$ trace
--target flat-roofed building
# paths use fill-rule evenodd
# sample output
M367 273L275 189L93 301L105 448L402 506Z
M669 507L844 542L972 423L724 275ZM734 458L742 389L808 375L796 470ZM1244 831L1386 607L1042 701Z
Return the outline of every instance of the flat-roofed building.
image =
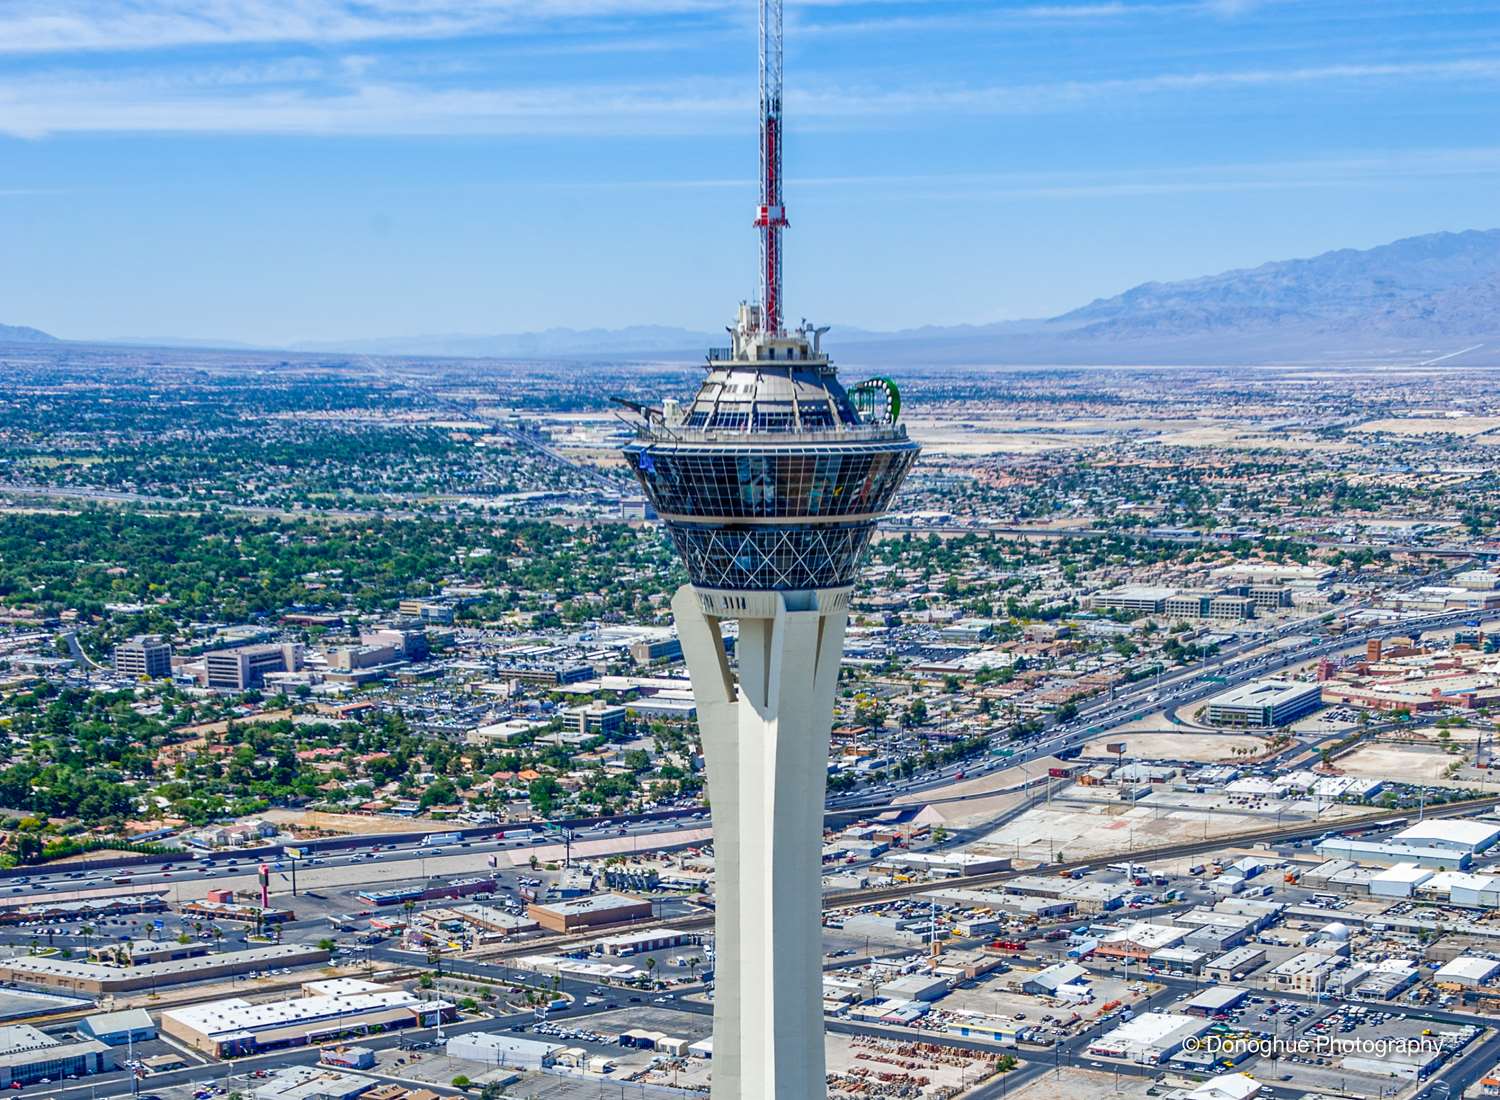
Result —
M408 990L389 988L361 990L328 994L316 993L286 1000L254 1003L237 997L167 1010L161 1014L161 1033L214 1058L231 1057L416 1026L429 1027L454 1016L455 1006L440 1000L424 1000Z
M1321 703L1321 685L1282 679L1257 680L1237 687L1211 700L1206 709L1206 719L1211 725L1247 728L1272 728L1288 724L1318 708Z
M1190 1015L1211 1017L1220 1014L1228 1013L1243 1004L1248 999L1249 991L1232 986L1213 986L1196 994L1181 1006L1183 1012Z
M632 660L643 665L664 661L679 661L682 657L681 640L675 637L641 640L632 644L629 649Z
M1140 1064L1157 1065L1180 1050L1187 1040L1200 1034L1210 1026L1210 1022L1203 1018L1169 1013L1147 1012L1134 1017L1092 1042L1087 1048L1087 1053L1095 1057L1111 1058Z
M475 1032L448 1039L444 1051L449 1058L471 1061L498 1068L540 1070L553 1065L558 1054L566 1048L562 1045L501 1032Z
M1256 601L1247 595L1230 593L1206 592L1181 592L1169 597L1164 601L1163 610L1168 617L1179 619L1206 619L1216 621L1244 621L1254 617Z
M886 854L881 861L894 866L927 871L932 874L961 876L983 874L1008 870L1011 864L1009 857L967 852L913 852L901 851Z
M627 709L622 705L612 705L596 701L587 705L569 709L564 712L568 728L574 733L581 736L615 736L625 732Z
M1245 946L1235 948L1215 958L1204 966L1204 977L1218 981L1231 981L1240 979L1265 965L1268 956L1262 948Z
M1410 825L1390 838L1392 843L1415 846L1441 848L1476 855L1490 848L1500 837L1500 825L1493 822L1467 819L1427 818Z
M1316 842L1313 850L1324 859L1341 859L1389 867L1409 862L1425 868L1465 870L1471 865L1472 857L1467 853L1444 847L1408 845L1389 841L1376 841L1333 835Z
M1370 879L1369 888L1373 896L1393 898L1409 898L1425 883L1435 875L1433 871L1413 863L1401 863L1388 868L1376 874Z
M1343 966L1344 962L1339 956L1319 951L1309 951L1296 955L1270 970L1270 979L1275 988L1299 993L1316 994L1326 990L1335 972Z
M148 989L208 980L267 968L309 965L326 962L331 954L326 950L308 945L282 944L220 953L205 957L192 957L123 967L45 956L20 956L0 961L0 981L19 986L90 995Z
M104 1043L91 1039L64 1041L48 1035L29 1025L0 1026L0 1089L19 1089L45 1080L59 1082L69 1077L80 1077L115 1069L113 1050Z
M1102 957L1145 960L1157 952L1181 943L1190 934L1190 929L1175 926L1141 921L1111 932L1101 939L1095 954Z
M206 685L211 688L242 691L263 687L267 673L298 672L302 666L302 646L290 644L253 645L208 652L203 657Z
M528 914L545 930L563 933L650 918L653 914L651 901L618 894L607 893L555 902L533 903L528 907Z
M1451 988L1479 988L1492 985L1500 975L1500 961L1478 956L1459 956L1440 967L1433 975L1433 981L1440 986Z
M139 635L114 646L112 657L113 669L118 675L145 679L167 678L171 676L172 647L159 635Z
M149 1014L144 1009L128 1009L86 1017L80 1022L78 1030L85 1038L96 1040L110 1046L118 1046L147 1041L157 1037L157 1029Z
M1464 907L1485 909L1500 908L1500 876L1479 874L1465 874L1454 879L1450 885L1449 900L1451 904Z
M1162 613L1167 600L1176 594L1177 590L1169 587L1137 585L1130 585L1097 594L1093 598L1094 607L1100 609L1144 613Z

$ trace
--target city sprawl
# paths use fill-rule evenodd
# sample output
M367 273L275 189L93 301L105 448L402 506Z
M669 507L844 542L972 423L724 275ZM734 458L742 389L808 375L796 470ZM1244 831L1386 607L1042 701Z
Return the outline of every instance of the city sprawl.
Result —
M449 361L75 347L7 350L0 358L0 951L0 1085L37 1095L252 1093L259 1097L644 1096L708 1088L714 988L714 851L697 709L670 600L688 577L622 454L632 404L691 391L703 372L693 364ZM901 377L907 429L923 453L863 557L836 687L822 847L823 1006L830 1096L1164 1095L1180 1100L1500 1094L1500 791L1490 775L1500 686L1500 400L1486 371L1349 366L1336 370L1219 369L911 370Z

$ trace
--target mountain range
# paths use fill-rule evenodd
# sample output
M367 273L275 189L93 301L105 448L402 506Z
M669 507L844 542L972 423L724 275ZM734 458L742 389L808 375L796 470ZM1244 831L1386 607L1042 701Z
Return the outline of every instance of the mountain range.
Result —
M31 327L0 324L0 344L21 344L54 343L59 342L56 337L37 329Z
M1345 249L1177 282L1148 282L1052 318L978 325L921 328L882 333L836 327L828 340L842 361L960 364L1319 363L1366 361L1421 361L1449 357L1464 364L1500 362L1500 229L1426 234L1363 250ZM620 329L564 329L504 335L436 335L307 343L289 349L323 353L515 358L698 358L708 345L721 342L723 333L644 325ZM37 343L54 339L38 330L0 325L0 343Z

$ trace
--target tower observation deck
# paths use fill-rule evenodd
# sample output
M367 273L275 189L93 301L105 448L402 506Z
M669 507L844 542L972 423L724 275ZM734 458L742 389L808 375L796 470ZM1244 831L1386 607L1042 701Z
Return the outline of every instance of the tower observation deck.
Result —
M690 577L671 602L691 680L705 755L715 848L715 974L712 1100L809 1100L826 1094L822 1009L821 842L831 724L851 591L862 553L920 451L899 422L900 394L888 379L873 379L845 389L822 345L823 329L782 326L781 239L787 224L781 186L781 0L761 0L761 202L754 222L761 234L761 302L740 305L729 346L709 350L703 382L690 403L635 408L644 419L622 453L663 521ZM740 624L733 669L721 630L725 619Z
M822 332L807 327L771 334L760 329L758 307L742 304L730 347L710 350L705 378L692 402L649 417L623 453L666 526L694 584L699 589L766 592L830 589L849 586L876 524L905 477L919 449L889 411L880 416L862 416L821 347Z

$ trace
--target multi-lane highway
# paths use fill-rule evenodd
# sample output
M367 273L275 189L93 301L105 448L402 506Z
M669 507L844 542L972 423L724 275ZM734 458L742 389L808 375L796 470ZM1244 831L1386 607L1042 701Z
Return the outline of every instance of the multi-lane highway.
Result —
M1074 718L1052 724L1030 740L1015 743L1009 755L951 765L941 771L829 798L829 810L845 811L885 809L918 793L938 797L941 789L989 773L1023 765L1048 756L1067 753L1122 726L1160 712L1179 710L1251 680L1268 677L1325 656L1362 648L1369 639L1388 636L1393 628L1390 623L1353 630L1337 636L1309 632L1313 625L1300 622L1241 641L1207 659L1082 706ZM1398 629L1411 632L1447 629L1470 623L1500 620L1500 610L1443 613L1402 620Z

